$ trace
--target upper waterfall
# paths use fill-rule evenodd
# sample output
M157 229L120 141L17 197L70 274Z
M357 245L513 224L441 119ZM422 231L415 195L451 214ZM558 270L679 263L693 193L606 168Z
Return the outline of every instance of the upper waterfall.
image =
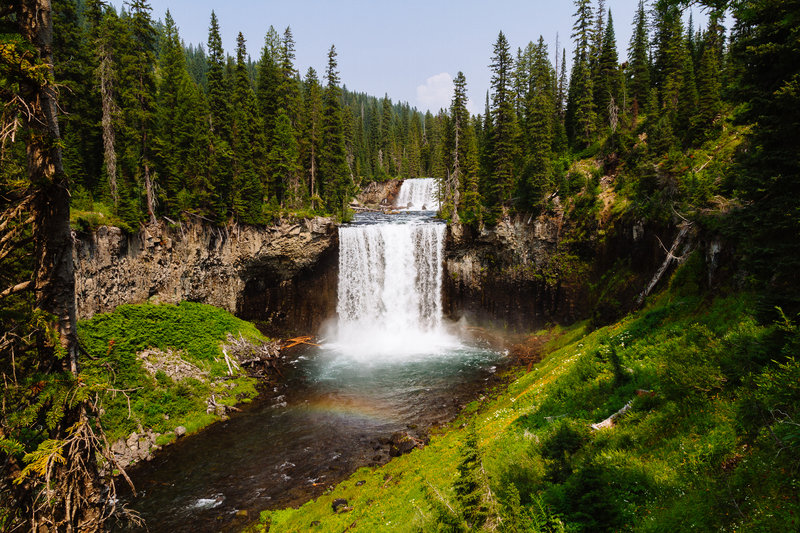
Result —
M418 178L414 179L407 179L402 183L401 188L395 203L397 207L411 210L422 211L438 211L439 207L438 183L435 178Z

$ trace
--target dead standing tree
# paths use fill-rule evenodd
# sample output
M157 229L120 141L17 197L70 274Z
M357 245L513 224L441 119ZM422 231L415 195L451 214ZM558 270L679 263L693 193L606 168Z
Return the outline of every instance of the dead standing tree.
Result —
M3 525L7 530L56 531L104 531L107 519L114 514L113 483L106 484L98 472L98 454L108 457L108 445L99 429L92 389L79 379L72 235L69 222L70 197L68 181L63 169L58 119L58 96L52 65L53 26L50 0L12 0L0 8L0 21L16 30L15 36L1 40L0 75L12 83L3 83L2 136L3 146L24 140L27 183L8 202L0 223L1 249L32 248L32 278L18 281L0 292L0 305L11 295L33 290L33 308L29 314L29 330L36 342L28 343L25 370L38 378L32 385L14 375L14 386L4 383L3 408L0 418L0 488L4 518ZM20 423L41 435L30 442L20 438ZM1 343L3 351L14 344L15 339L5 334ZM12 370L22 369L21 363L11 361Z

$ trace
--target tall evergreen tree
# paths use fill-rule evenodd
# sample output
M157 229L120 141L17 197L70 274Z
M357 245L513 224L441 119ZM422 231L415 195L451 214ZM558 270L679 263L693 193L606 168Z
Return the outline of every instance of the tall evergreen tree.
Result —
M491 80L492 96L491 118L493 125L493 142L492 153L493 165L491 206L493 218L496 220L502 212L502 206L511 200L511 194L516 184L515 166L518 149L518 127L514 105L514 96L511 85L512 81L511 77L513 66L513 59L510 53L508 42L504 34L500 32L494 47L494 53L491 64L492 74Z
M54 0L52 4L53 14L53 47L55 80L62 88L59 104L63 112L58 119L61 135L64 142L63 156L65 173L73 184L80 185L93 194L99 192L102 164L102 142L100 131L96 126L101 121L99 93L93 89L93 71L98 67L91 45L90 28L80 23L77 0Z
M130 40L125 41L124 55L119 62L121 83L121 100L124 119L122 131L123 135L123 147L122 168L130 193L135 201L136 189L143 185L145 197L145 209L150 222L155 222L156 212L156 187L154 171L152 146L155 135L155 64L156 34L150 14L151 8L145 0L132 0L130 4L131 12L127 21ZM128 223L136 224L136 220L128 219Z
M644 0L640 0L634 19L634 30L628 50L628 91L634 116L638 115L639 111L646 111L647 103L649 96L651 80L650 75L649 41L647 19L644 4Z
M378 157L381 172L383 177L391 177L397 175L397 170L394 157L394 144L393 117L391 101L386 94L382 100L382 109L379 132Z
M320 184L328 209L342 217L346 216L347 204L350 198L352 183L347 165L340 96L337 57L335 46L331 45L328 55L328 63L326 71L327 84L323 96L323 108L322 151L320 155Z
M181 210L198 209L207 213L211 211L210 196L212 189L208 181L207 161L208 157L208 113L203 95L187 70L186 57L178 32L171 14L167 11L161 40L159 66L160 73L157 95L157 136L156 153L162 188L161 195L163 210L168 217L177 217Z
M277 90L277 101L278 109L283 109L290 119L293 126L293 133L295 133L299 113L300 101L300 93L299 84L297 78L297 72L294 67L295 53L295 44L291 29L288 25L284 32L283 38L280 45L278 56L280 75L280 79Z
M321 151L322 132L322 92L316 72L313 68L309 67L304 81L304 108L300 149L308 187L308 194L311 200L311 207L315 209L319 207L319 187L318 183L319 159Z
M596 111L594 102L592 73L590 59L590 48L591 28L593 16L590 0L575 0L576 10L572 36L575 42L575 49L570 80L565 121L568 135L574 144L581 146L585 146L592 140L596 123Z
M713 127L721 108L721 86L722 54L724 35L724 29L721 24L722 15L717 12L712 12L709 18L708 28L704 35L700 60L697 74L698 102L697 112L693 119L695 134L702 137Z
M734 59L741 64L737 95L741 102L748 102L740 111L739 120L754 125L747 138L748 149L739 155L740 171L736 172L735 185L746 205L741 215L743 226L737 235L743 238L747 252L746 263L760 282L770 288L774 299L770 303L784 306L784 311L798 312L798 272L800 268L800 162L800 136L796 133L800 120L800 25L798 21L800 0L763 1L753 0L737 5L733 45Z
M622 78L618 60L612 14L609 9L599 60L599 70L597 80L597 84L594 88L596 96L595 100L600 124L604 127L611 125L612 129L616 128L619 112L623 104L622 99Z
M212 11L209 31L208 46L208 96L211 132L210 137L210 143L209 164L211 176L213 207L217 220L222 221L228 217L232 196L232 174L231 127L229 97L230 92L225 79L225 58L221 40L218 21L214 11Z
M450 151L450 162L444 179L442 212L447 216L452 216L457 223L459 218L458 210L461 204L461 194L467 179L465 175L467 171L467 152L470 146L465 140L467 133L471 128L467 108L466 79L463 73L459 71L454 80L454 93L450 110L452 125L451 142L447 143Z
M247 69L247 58L245 40L241 31L237 38L236 64L234 78L232 114L232 133L233 176L232 211L237 220L247 223L255 223L260 220L263 191L256 169L255 160L259 151L258 147L262 131L261 122L258 116L256 100Z
M544 192L551 187L552 169L551 161L554 129L553 122L556 115L554 103L552 99L553 70L548 58L547 48L541 36L538 43L534 48L532 77L529 83L525 105L526 128L525 132L526 146L526 156L522 179L520 183L520 195L524 200L526 207L537 209L540 205Z
M265 149L270 150L272 133L274 129L281 100L280 93L281 79L280 59L282 44L280 38L274 27L270 26L267 33L258 68L257 79L257 98L260 114L263 121L267 143ZM274 191L270 191L270 196L275 195Z

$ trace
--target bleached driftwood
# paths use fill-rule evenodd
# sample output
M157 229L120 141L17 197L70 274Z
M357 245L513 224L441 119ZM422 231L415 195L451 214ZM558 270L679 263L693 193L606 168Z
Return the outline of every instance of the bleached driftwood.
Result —
M651 280L645 288L639 295L636 302L637 306L641 306L645 299L655 287L674 261L681 261L685 255L680 257L675 255L678 250L688 235L691 226L691 222L685 222L681 224L680 229L671 246L663 263L656 272Z

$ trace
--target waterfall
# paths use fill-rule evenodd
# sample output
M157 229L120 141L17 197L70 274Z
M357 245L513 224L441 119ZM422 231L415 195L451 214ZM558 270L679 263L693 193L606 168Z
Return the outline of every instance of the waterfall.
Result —
M438 192L438 184L436 178L420 178L416 179L408 179L403 182L399 193L395 203L400 208L407 208L413 210L417 210L438 211L439 207Z
M339 228L338 328L336 345L340 351L362 359L373 359L377 356L396 356L429 353L451 339L443 332L441 295L442 291L443 252L445 225L437 222L421 222L416 219L402 223L385 222L376 224L365 224Z

